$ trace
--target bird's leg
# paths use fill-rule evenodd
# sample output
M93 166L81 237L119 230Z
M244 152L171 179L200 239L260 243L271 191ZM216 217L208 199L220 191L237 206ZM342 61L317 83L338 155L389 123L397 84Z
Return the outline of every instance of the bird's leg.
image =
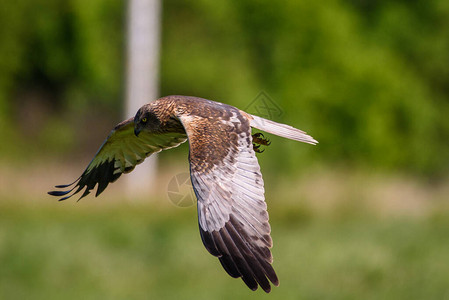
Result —
M261 150L260 147L260 145L253 144L253 148L256 153L261 153L265 151L265 149Z
M252 135L253 141L253 147L254 151L258 153L261 153L265 150L261 150L260 147L261 145L268 146L272 143L267 139L265 139L263 134L261 133L256 133Z
M262 145L267 146L268 146L272 143L267 139L265 139L263 134L259 132L252 135L253 141L253 143Z

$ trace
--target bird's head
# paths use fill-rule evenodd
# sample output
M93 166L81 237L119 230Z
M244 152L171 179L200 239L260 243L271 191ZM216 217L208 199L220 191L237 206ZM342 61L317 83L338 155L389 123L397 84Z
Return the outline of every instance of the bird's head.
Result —
M143 106L139 109L135 116L134 121L134 132L137 137L141 131L154 132L159 131L161 122L155 111L151 103Z

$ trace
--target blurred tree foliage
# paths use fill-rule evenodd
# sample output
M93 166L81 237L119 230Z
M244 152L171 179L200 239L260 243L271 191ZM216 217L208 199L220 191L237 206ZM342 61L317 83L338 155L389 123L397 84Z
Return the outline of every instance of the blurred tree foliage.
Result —
M164 0L161 69L161 95L182 94L201 96L246 108L261 90L265 90L284 113L278 120L294 125L313 134L320 142L318 147L299 147L293 143L276 143L276 151L267 151L260 157L266 164L294 171L308 158L328 164L358 165L373 168L408 171L424 174L441 174L449 170L449 4L448 0L384 1L351 0L311 1L269 1L265 0L223 1L200 0L196 1ZM58 1L54 0L0 2L0 75L0 125L7 129L6 122L15 119L14 101L20 101L19 95L29 88L46 90L53 112L87 109L87 104L101 104L119 112L123 92L125 3L121 1L87 0ZM8 130L2 130L4 136Z

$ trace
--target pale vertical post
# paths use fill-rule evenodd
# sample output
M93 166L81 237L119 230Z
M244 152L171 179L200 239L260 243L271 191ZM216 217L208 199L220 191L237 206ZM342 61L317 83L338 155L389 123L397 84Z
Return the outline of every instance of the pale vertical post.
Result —
M134 116L138 109L144 104L154 100L158 97L158 87L159 81L158 77L159 65L160 29L160 24L161 4L160 0L129 0L128 4L127 29L127 73L126 96L126 118ZM153 190L155 186L156 166L156 156L153 155L148 158L142 164L137 166L135 170L129 174L125 175L127 195L133 197L145 195L149 195Z

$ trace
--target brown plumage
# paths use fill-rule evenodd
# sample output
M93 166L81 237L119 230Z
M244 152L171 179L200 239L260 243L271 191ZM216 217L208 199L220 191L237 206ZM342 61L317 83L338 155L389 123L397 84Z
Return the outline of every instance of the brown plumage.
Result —
M81 176L72 184L55 186L62 189L71 188L65 191L50 191L49 195L60 196L64 200L85 189L80 199L87 195L97 185L96 197L112 182L118 179L122 173L127 173L151 154L177 146L189 139L189 156L191 179L195 194L198 200L198 214L200 234L204 245L211 254L219 258L221 265L231 277L241 277L248 287L255 291L259 285L266 293L271 291L270 283L278 285L279 281L272 266L273 259L270 250L272 246L271 232L264 195L264 184L255 153L260 152L259 145L270 145L262 134L251 135L251 127L287 138L312 144L317 143L313 138L302 131L287 125L278 123L255 116L228 105L200 98L184 96L168 96L142 106L134 117L120 123L111 132Z

